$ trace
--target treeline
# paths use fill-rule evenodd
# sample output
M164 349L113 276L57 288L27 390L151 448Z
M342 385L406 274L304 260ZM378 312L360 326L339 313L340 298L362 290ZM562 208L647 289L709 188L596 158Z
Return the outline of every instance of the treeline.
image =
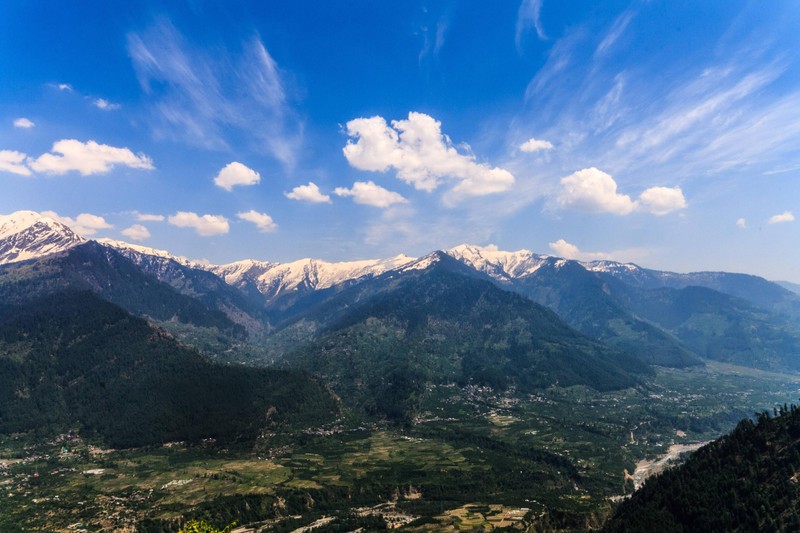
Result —
M331 420L337 408L335 401L322 385L308 375L293 371L216 365L193 351L182 347L168 335L88 291L53 294L28 305L0 309L0 433L38 431L49 433L79 426L84 433L97 435L113 447L130 447L179 440L195 441L205 437L228 441L253 439L266 427L290 423L303 427Z
M767 412L757 414L757 422L747 419L740 422L733 432L698 451L682 466L669 470L650 480L626 502L622 503L603 531L610 532L658 531L663 532L757 531L765 532L800 531L800 410L795 406L783 405L771 418Z

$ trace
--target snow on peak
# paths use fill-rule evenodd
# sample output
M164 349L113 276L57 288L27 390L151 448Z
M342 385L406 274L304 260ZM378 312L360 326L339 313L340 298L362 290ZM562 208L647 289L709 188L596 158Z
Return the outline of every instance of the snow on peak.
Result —
M51 218L30 210L22 210L6 215L0 215L0 240L23 231L38 223L40 223L57 228L64 225Z
M435 264L439 263L441 261L443 252L435 251L419 259L413 260L406 264L400 266L395 270L401 271L424 270Z
M499 250L497 246L491 245L485 247L463 244L445 251L450 256L465 264L498 280L505 280L527 276L535 272L548 260L550 256L542 256L525 249L512 252Z
M51 218L32 211L18 211L7 215L0 215L0 264L16 262L39 257L66 250L86 241L65 225Z
M132 252L138 254L172 260L184 266L192 268L202 268L201 264L182 256L178 256L166 251L129 243L122 241L105 238L96 240L101 244L118 250L122 252Z

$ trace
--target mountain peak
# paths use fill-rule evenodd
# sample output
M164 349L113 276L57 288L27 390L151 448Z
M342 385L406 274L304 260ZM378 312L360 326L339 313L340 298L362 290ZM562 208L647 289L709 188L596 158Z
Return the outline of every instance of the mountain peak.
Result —
M62 223L36 212L27 210L12 213L8 215L0 215L0 264L16 262L39 257L66 250L86 241Z
M484 247L467 244L463 244L445 251L451 257L497 280L504 281L529 275L539 269L551 257L539 255L525 249L514 251L503 251L493 244Z

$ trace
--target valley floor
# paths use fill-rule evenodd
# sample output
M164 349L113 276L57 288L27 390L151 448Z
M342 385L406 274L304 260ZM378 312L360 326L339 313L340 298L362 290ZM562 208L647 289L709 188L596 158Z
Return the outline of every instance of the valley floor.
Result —
M402 427L370 423L349 416L329 426L286 434L264 434L255 447L223 449L211 442L189 446L181 443L131 450L100 449L73 433L45 441L28 434L0 439L0 531L176 531L181 518L199 517L221 526L237 519L241 531L288 531L315 526L315 531L394 527L409 531L494 529L504 527L579 530L597 527L613 508L612 498L631 492L634 484L624 471L635 472L637 463L664 455L672 447L710 440L731 429L739 419L800 397L800 376L764 373L725 365L710 365L703 369L682 370L660 369L647 386L611 393L598 393L582 387L550 388L533 394L497 393L487 388L440 385L427 388L421 412L412 426Z

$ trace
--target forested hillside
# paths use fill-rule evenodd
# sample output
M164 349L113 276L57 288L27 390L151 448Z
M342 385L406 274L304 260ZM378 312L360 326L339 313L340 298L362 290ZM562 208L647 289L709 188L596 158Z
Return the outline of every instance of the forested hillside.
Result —
M635 532L786 531L800 531L800 409L784 407L773 419L766 412L759 415L757 423L748 419L741 422L732 433L700 449L684 464L647 481L643 488L622 504L604 529L605 532Z
M52 294L29 304L7 305L0 309L0 434L34 430L46 434L76 427L117 447L137 446L176 440L196 440L208 437L226 441L255 438L262 429L292 422L297 425L318 423L330 419L336 409L335 401L316 380L298 372L215 365L194 351L182 347L170 336L87 291Z

